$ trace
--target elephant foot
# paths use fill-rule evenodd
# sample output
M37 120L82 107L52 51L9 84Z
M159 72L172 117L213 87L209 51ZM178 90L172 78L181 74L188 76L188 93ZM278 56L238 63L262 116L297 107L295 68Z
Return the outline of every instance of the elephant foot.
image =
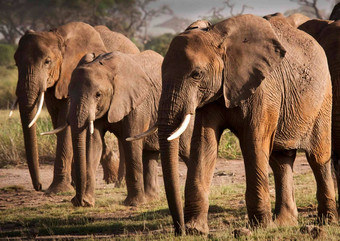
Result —
M69 192L74 190L73 186L71 185L71 181L53 181L51 185L49 187L45 192L45 194L53 194L63 192Z
M94 199L92 198L80 198L80 199L76 196L74 196L71 201L71 204L72 202L73 206L78 207L94 207L95 203Z
M297 209L295 204L294 202L293 207L288 207L287 205L283 205L280 209L280 211L275 213L273 218L274 219L274 223L279 226L294 226L298 224L298 219L297 221L298 214Z
M186 222L185 227L186 225L186 233L192 235L207 235L209 232L209 228L207 222L208 221L199 220L195 219L197 220L193 220Z
M103 175L103 180L108 184L112 183L116 183L118 180L118 176L119 160L118 156L112 151L108 151L110 152L104 154L102 158L101 162L103 169L104 177Z
M248 214L249 218L249 222L252 227L261 227L265 228L273 224L270 212L266 213L260 214L254 214L250 213Z
M318 216L318 223L322 225L334 223L337 223L339 219L338 218L338 212L335 210L331 211L326 212L328 213L320 213L319 211Z
M292 215L288 214L279 214L275 216L274 217L274 223L278 226L296 226L298 223L297 216Z
M152 189L148 190L145 190L145 197L146 199L152 201L150 200L154 200L158 199L159 195L158 189Z
M132 196L134 197L129 196L124 200L123 204L126 206L138 206L144 203L145 202L145 198L144 195L140 195L136 196Z

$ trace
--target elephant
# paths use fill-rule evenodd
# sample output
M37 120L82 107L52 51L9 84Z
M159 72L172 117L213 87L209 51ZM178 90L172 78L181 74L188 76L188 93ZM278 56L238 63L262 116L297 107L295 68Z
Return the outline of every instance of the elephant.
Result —
M96 29L89 25L81 22L72 22L61 26L53 30L44 32L36 32L32 30L27 31L21 38L14 57L17 65L19 74L16 92L22 124L27 161L34 189L38 191L42 189L39 174L39 162L35 122L39 116L44 100L45 100L48 111L51 117L54 128L62 126L66 123L68 104L68 87L71 77L72 72L77 65L79 61L86 53L91 52L98 54L120 49L128 53L139 53L138 48L128 39L120 34L112 32L106 34L109 30L104 27L97 27ZM61 128L58 133L57 140L56 157L54 165L54 174L52 183L47 190L50 194L64 191L73 190L71 183L71 176L72 148L70 127L65 129ZM106 163L105 166L110 168L110 164ZM106 175L110 176L107 172Z
M335 21L340 19L340 2L336 4L333 9L330 15L329 20L333 20Z
M338 193L338 200L340 200L340 194L339 190L340 184L340 91L339 93L340 85L340 70L339 66L340 56L340 40L339 36L340 32L340 21L325 20L315 19L311 19L307 21L304 21L296 27L301 30L311 35L321 46L324 50L326 54L330 73L332 82L333 94L332 121L332 158L335 171L337 179ZM291 18L290 15L287 19ZM339 206L337 210L340 210Z
M330 76L324 52L318 43L309 35L291 26L285 18L277 17L268 21L260 17L248 14L233 17L207 27L190 29L176 36L172 41L162 63L162 91L159 106L157 124L163 174L168 203L176 234L209 232L207 219L209 206L208 196L217 154L218 142L224 129L228 128L238 137L244 160L246 179L246 203L249 221L252 226L268 226L272 221L268 179L268 165L272 168L275 180L276 200L273 218L278 225L287 225L296 224L298 214L294 196L292 168L297 149L304 150L317 182L318 215L321 219L331 221L337 218L334 188L331 175L330 157L331 153L331 122L332 92ZM178 179L178 137L185 128L187 119L191 119L195 116L185 189L185 203L183 211Z
M70 106L68 121L71 127L74 152L74 158L76 169L76 194L72 200L73 206L95 206L95 175L101 152L101 144L106 131L114 133L122 144L126 165L126 182L128 194L124 202L125 205L135 206L158 196L157 163L159 156L159 147L157 133L152 132L146 139L124 140L128 137L144 131L154 124L157 120L158 103L161 91L161 64L164 57L151 50L147 50L138 54L126 54L118 51L102 54L96 57L91 52L81 60L78 67L74 70L69 88ZM192 127L188 129L181 139L180 157L184 161L189 159L191 133Z

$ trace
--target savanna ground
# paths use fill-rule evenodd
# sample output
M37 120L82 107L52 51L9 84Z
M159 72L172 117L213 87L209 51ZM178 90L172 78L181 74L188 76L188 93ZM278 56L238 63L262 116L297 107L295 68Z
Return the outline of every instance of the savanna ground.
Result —
M218 160L216 166L210 196L209 222L210 232L209 236L196 236L174 237L172 227L172 221L167 206L163 185L162 173L159 165L159 172L160 194L158 199L138 207L126 207L122 203L126 195L126 188L104 183L101 165L97 173L96 206L92 208L74 208L70 201L75 193L71 192L48 196L41 192L34 191L25 161L19 114L15 112L13 118L8 119L8 111L0 111L0 239L9 239L13 238L24 239L82 239L89 240L100 239L143 240L157 239L186 240L229 240L234 238L234 231L247 226L247 215L244 197L245 191L245 176L243 163L237 141L229 132L225 133L221 141ZM277 227L273 226L265 229L252 230L250 236L239 236L240 240L311 240L315 238L325 240L340 240L340 229L338 224L321 226L318 233L302 233L300 229L308 225L315 225L316 215L316 184L310 168L304 156L300 152L294 166L294 173L295 195L299 213L299 225L292 227ZM53 153L55 142L55 136L38 137L41 160L41 178L44 190L51 183L53 172ZM52 127L45 111L38 121L38 132L45 131ZM186 166L180 162L180 179L183 188L186 175ZM275 193L273 177L270 171L270 191L273 209ZM114 142L112 135L105 138Z

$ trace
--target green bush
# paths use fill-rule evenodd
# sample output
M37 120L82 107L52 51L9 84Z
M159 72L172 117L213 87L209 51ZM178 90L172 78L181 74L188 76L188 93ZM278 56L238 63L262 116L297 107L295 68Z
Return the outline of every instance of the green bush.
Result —
M14 65L14 55L16 48L16 46L15 45L5 44L0 44L0 65L3 66L9 66Z

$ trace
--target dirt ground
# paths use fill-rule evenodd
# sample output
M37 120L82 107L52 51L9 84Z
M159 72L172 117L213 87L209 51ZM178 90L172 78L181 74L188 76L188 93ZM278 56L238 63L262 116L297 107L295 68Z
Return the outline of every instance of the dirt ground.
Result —
M0 210L3 210L9 207L18 206L18 205L30 207L39 206L48 203L58 203L65 202L65 196L48 196L41 192L34 191L29 174L28 167L25 165L13 168L5 169L0 169ZM212 185L214 186L231 184L232 183L245 183L245 177L243 160L228 160L219 158L216 165ZM40 168L40 172L43 189L47 189L49 184L52 182L53 174L53 166L44 164ZM312 172L304 156L298 156L294 165L294 173L301 173ZM101 165L97 172L97 189L101 189L114 188L114 184L107 184L102 180L103 176L103 171ZM186 167L184 163L180 163L180 169L179 169L181 184L184 185L186 174ZM15 191L6 192L4 188L14 186ZM159 182L162 187L163 185L163 180L161 174L159 176ZM159 164L159 174L161 172L161 168ZM274 192L273 187L269 192Z

